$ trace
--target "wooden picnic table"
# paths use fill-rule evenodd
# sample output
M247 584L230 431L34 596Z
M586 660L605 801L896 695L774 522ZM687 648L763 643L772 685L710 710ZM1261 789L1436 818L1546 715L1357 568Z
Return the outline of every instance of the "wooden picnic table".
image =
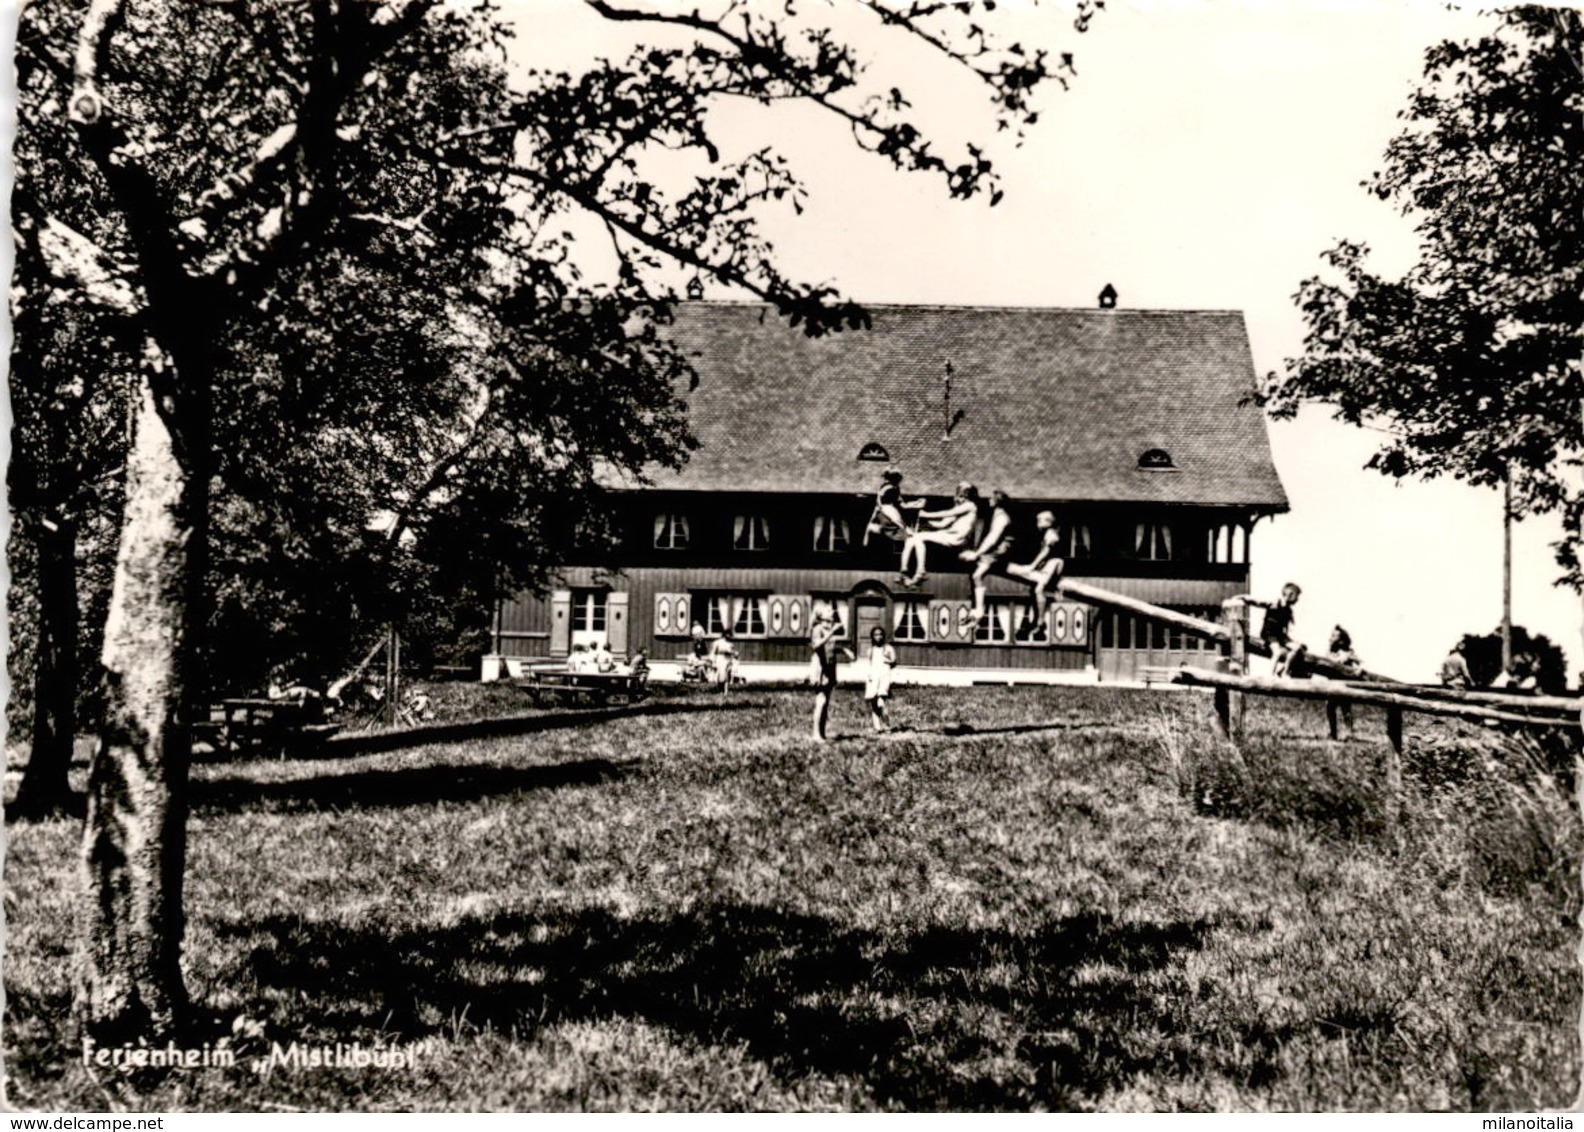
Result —
M513 682L537 704L552 703L587 703L599 705L636 702L648 696L647 673L591 672L574 672L561 668L531 668Z
M283 755L289 750L316 746L339 730L339 725L326 722L322 703L286 698L229 698L218 701L211 707L209 720L194 726L195 735L208 741L217 750L232 752L252 749L278 752Z

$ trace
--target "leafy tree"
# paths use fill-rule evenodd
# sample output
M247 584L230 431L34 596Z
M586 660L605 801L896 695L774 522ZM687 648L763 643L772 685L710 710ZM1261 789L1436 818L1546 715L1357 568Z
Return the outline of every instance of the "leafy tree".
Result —
M1578 11L1530 6L1503 11L1493 33L1470 43L1445 42L1427 51L1423 83L1401 115L1406 127L1387 147L1384 167L1367 186L1417 221L1419 261L1397 280L1370 271L1367 246L1344 240L1324 255L1339 279L1306 279L1296 297L1307 325L1304 353L1266 381L1265 395L1275 415L1291 415L1307 400L1331 403L1342 421L1383 425L1389 435L1369 465L1395 477L1449 475L1482 486L1511 482L1513 516L1560 511L1568 535L1556 548L1566 585L1584 586L1578 551L1584 511L1584 383L1580 363L1584 315L1584 83L1579 62L1584 49L1584 19Z
M1515 657L1532 656L1535 666L1535 675L1539 690L1547 694L1562 694L1569 684L1565 655L1560 647L1543 634L1531 634L1522 626L1515 624L1512 628L1512 651ZM1497 631L1486 635L1466 634L1461 640L1471 676L1478 686L1490 686L1503 672L1501 632Z
M509 85L500 55L507 31L495 11L408 0L382 5L319 0L292 6L240 0L203 4L90 0L79 14L45 2L25 9L18 48L56 83L52 106L73 124L77 179L94 195L106 230L57 264L83 299L104 288L104 263L126 264L119 278L140 340L115 587L103 634L104 720L90 775L75 1008L89 1035L105 1043L170 1032L186 1004L179 968L189 729L206 696L208 599L255 601L286 574L325 568L396 578L404 565L427 562L458 522L481 526L492 562L542 560L546 530L588 527L595 483L680 459L686 445L676 388L688 369L662 335L679 272L726 281L764 298L811 334L865 323L865 312L828 289L784 277L757 217L777 200L797 205L802 189L772 149L727 161L709 135L708 107L722 100L813 102L892 165L942 176L953 195L997 194L991 164L976 147L947 159L911 120L903 92L874 83L858 53L817 23L755 3L727 0L716 18L588 1L601 16L665 30L665 43L576 73L536 73ZM994 39L981 25L984 3L862 5L877 25L940 54L982 81L1003 129L1034 121L1030 92L1071 65ZM564 216L590 215L607 235L619 267L613 284L586 284Z

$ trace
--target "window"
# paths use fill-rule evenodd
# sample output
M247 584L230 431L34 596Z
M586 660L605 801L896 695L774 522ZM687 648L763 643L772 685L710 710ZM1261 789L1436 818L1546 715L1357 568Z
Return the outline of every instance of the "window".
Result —
M874 441L870 441L861 448L857 457L858 461L889 462L890 458L888 451L884 446Z
M974 642L984 644L1004 644L1011 640L1012 611L1011 602L1003 600L992 600L987 603L985 616L976 625L974 633Z
M669 513L656 516L654 527L654 546L660 549L677 550L686 548L689 544L690 535L688 521L685 515Z
M1156 471L1166 471L1177 470L1170 454L1166 450L1158 448L1152 448L1142 453L1137 461L1139 470Z
M825 552L836 552L845 551L850 543L850 531L848 523L845 519L827 516L820 516L815 519L814 528L814 550Z
M893 636L895 641L929 641L928 623L928 605L926 601L920 600L903 599L895 602L894 609L894 627Z
M769 535L768 522L764 517L755 515L737 515L734 520L733 532L734 548L738 550L763 550L769 547Z
M1018 643L1033 644L1048 644L1050 640L1049 630L1046 617L1037 609L1032 601L1018 603L1016 610L1016 627L1014 638Z
M692 597L693 620L703 626L709 636L719 636L730 630L734 637L752 639L768 637L768 601L765 595L724 592L710 593L695 593Z
M834 616L837 628L836 638L845 639L848 635L847 610L847 601L843 598L837 598L813 596L811 600L811 615L816 615L823 611L830 613Z
M1209 556L1208 561L1212 562L1242 564L1247 562L1247 530L1241 523L1220 524L1211 528L1208 536Z
M1092 539L1090 529L1087 524L1066 524L1062 527L1058 545L1061 556L1066 559L1089 558L1092 554Z
M730 598L723 594L705 595L702 599L704 605L703 616L695 619L703 624L707 634L717 636L725 632L731 623Z
M572 591L572 602L571 643L592 645L605 640L607 633L607 590L582 589Z
M732 628L733 634L738 637L763 637L767 634L766 621L766 604L764 598L756 596L744 596L731 599L734 613Z
M1161 523L1141 523L1136 526L1135 543L1135 553L1141 560L1166 561L1172 559L1172 532L1168 525Z

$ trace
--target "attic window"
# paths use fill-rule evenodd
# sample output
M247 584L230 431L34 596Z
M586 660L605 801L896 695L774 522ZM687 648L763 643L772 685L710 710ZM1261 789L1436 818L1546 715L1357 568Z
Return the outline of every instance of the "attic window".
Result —
M877 442L871 441L863 446L858 454L857 459L861 461L890 462L889 452Z
M1178 470L1170 455L1166 450L1159 448L1151 448L1140 455L1137 466L1139 470L1156 471L1173 471Z

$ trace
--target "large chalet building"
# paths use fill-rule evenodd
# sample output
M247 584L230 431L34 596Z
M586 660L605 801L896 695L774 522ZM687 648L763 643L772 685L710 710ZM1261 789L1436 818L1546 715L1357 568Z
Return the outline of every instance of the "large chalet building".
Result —
M929 548L928 577L917 590L898 583L899 543L863 536L885 469L903 472L903 494L942 505L960 480L1007 493L1021 544L1012 562L1033 557L1037 510L1056 512L1068 577L1201 616L1248 587L1251 535L1259 518L1287 510L1261 410L1251 402L1255 377L1242 315L1224 311L879 306L870 330L810 339L758 304L692 303L679 307L672 334L692 358L700 382L687 401L700 448L680 473L663 473L654 486L622 494L622 549L609 561L567 562L559 589L506 601L498 611L486 678L515 668L527 658L564 658L575 644L605 639L620 657L644 649L658 678L670 676L696 623L713 638L731 628L748 679L796 679L806 666L812 612L833 609L851 642L867 641L872 626L884 626L898 647L901 679L923 682L1129 680L1143 667L1193 659L1200 644L1175 630L1076 602L1061 601L1037 619L1025 585L992 578L988 618L970 623L969 565L939 546Z

